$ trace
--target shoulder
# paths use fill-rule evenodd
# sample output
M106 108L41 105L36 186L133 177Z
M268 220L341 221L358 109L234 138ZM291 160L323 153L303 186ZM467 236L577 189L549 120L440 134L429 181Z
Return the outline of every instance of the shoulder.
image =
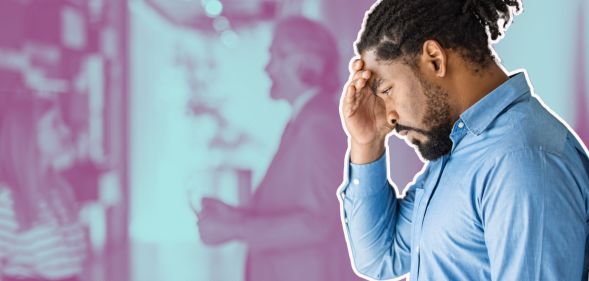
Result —
M302 113L300 117L295 120L293 125L296 126L300 136L306 137L313 136L316 138L330 138L334 137L347 139L342 126L338 111L331 111L326 108L322 110L318 109L313 111L312 108Z
M514 158L515 155L536 150L541 154L543 153L562 154L566 147L568 138L570 133L568 125L560 118L555 115L535 97L533 96L523 102L517 103L498 116L496 120L492 123L482 137L487 138L494 139L490 150L495 158L499 157Z
M521 145L497 154L495 156L488 159L483 166L487 169L489 173L498 174L494 176L499 176L503 173L511 173L515 172L522 173L529 173L542 171L553 161L559 162L559 155L541 146L528 145L530 146Z

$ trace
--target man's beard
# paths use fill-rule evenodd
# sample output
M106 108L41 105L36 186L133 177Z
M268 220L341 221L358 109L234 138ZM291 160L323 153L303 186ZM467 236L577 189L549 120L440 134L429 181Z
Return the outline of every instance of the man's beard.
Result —
M450 152L453 144L449 136L452 130L446 126L442 124L433 128L426 133L428 134L424 134L428 139L424 142L417 140L412 141L417 147L419 152L423 159L431 161L437 159Z
M452 121L450 117L450 111L448 103L448 93L441 88L425 80L417 75L418 79L422 87L423 92L427 99L426 110L426 114L422 123L429 125L431 129L425 131L421 130L417 131L428 138L423 142L416 140L413 142L417 147L423 159L431 161L439 158L447 154L451 151L453 143L450 137L452 126Z

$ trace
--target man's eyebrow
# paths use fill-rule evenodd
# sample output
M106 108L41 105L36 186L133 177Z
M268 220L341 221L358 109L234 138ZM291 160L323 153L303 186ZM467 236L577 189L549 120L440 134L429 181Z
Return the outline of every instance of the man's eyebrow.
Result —
M377 95L377 91L381 84L382 84L383 80L382 78L375 78L369 82L369 86L370 88L373 92L373 94Z

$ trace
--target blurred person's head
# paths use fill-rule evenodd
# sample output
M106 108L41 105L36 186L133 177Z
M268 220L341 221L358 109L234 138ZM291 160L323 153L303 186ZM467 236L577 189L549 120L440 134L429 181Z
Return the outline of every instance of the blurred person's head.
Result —
M0 178L0 182L8 187L13 195L15 212L18 220L23 227L28 227L37 217L38 206L41 201L47 199L50 195L50 189L54 187L53 166L57 159L71 148L68 142L69 132L62 119L60 112L54 102L30 97L19 97L7 102L10 103L2 109L0 123Z
M337 44L334 38L327 28L315 21L299 16L291 16L280 21L275 28L270 50L270 58L265 68L272 82L270 95L274 99L284 99L292 103L302 93L310 89L322 90L320 94L333 96L340 93L339 86L339 54Z
M498 77L505 75L494 55L491 44L500 40L511 21L512 17L521 11L521 3L516 0L417 0L413 1L395 0L384 0L376 3L366 15L363 27L355 46L357 52L365 63L365 69L373 72L368 84L374 94L383 99L386 106L387 119L397 132L407 137L409 141L415 145L424 159L433 160L450 152L452 145L450 134L453 124L465 109L464 105L470 102L472 94L492 90L483 87L491 84L482 82L499 81Z

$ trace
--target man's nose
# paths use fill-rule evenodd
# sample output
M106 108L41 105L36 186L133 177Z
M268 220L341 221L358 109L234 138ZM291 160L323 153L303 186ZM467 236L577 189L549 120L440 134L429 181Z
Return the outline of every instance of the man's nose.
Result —
M396 126L397 122L397 120L395 119L391 119L390 118L389 123L392 127Z
M398 114L393 110L391 110L387 112L387 123L392 127L390 128L395 128L396 124L397 125L399 118Z
M272 61L270 59L266 64L264 68L264 69L266 73L270 73Z

